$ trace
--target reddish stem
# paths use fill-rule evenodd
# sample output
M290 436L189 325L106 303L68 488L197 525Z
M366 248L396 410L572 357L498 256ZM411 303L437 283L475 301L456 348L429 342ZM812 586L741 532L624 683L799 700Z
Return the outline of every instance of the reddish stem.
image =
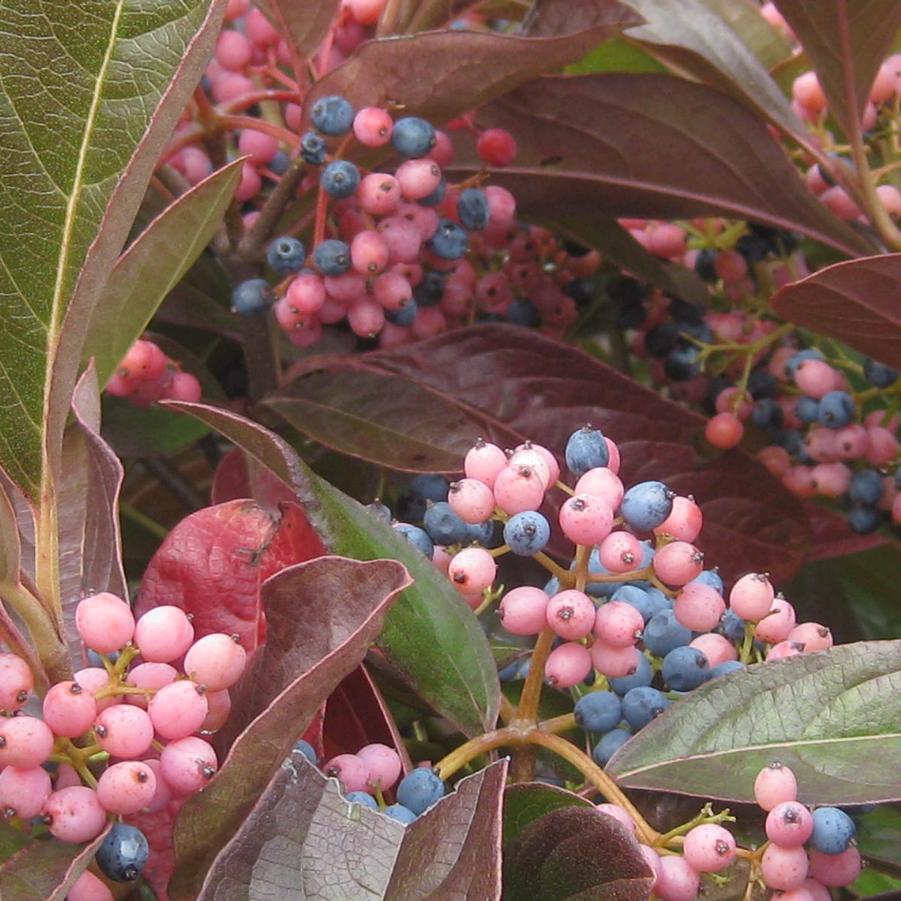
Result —
M317 246L323 241L325 234L326 219L328 203L328 196L321 186L318 191L315 213L313 248Z
M264 89L248 92L220 105L218 109L220 114L234 114L245 110L258 103L267 101L290 102L296 102L299 96L296 86L294 90Z
M219 129L252 129L275 138L279 141L291 145L298 144L298 136L287 129L264 119L238 115L221 115L218 120Z

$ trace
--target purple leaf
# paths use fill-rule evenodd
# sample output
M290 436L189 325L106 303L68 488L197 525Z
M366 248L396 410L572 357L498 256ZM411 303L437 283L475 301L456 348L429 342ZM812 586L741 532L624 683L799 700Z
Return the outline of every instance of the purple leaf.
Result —
M298 0L259 0L255 5L271 20L291 50L296 72L300 74L303 70L308 57L313 55L326 36L339 8L339 0L319 0L319 2L298 2Z

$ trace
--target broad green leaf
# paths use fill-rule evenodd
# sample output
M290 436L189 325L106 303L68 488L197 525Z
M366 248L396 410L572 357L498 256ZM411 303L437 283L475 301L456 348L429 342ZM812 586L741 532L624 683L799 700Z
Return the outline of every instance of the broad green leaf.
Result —
M760 769L776 761L791 767L798 779L800 800L810 804L860 804L901 798L901 768L885 765L901 756L901 640L854 643L823 652L752 666L748 670L710 681L673 706L634 737L613 757L606 770L623 785L736 801L753 801L753 782Z
M111 273L103 293L92 310L83 352L83 361L94 358L99 385L104 386L129 347L141 336L161 302L179 282L209 242L219 225L240 178L242 161L237 160L197 184L154 219L118 260Z
M136 457L173 454L184 449L210 431L201 424L175 415L161 404L155 404L146 409L137 407L125 399L105 397L103 401L103 436L121 457Z
M229 311L231 284L223 266L213 255L204 252L173 289L157 311L156 319L172 324L219 334L234 340L239 340L240 326L236 316Z
M503 839L504 845L516 838L530 823L553 810L571 806L589 808L593 807L590 801L564 789L541 783L522 783L508 786L504 794L504 804Z
M599 72L654 72L663 73L667 71L665 66L649 55L638 46L623 38L614 38L591 50L582 60L567 67L565 71L569 74L587 74Z
M0 461L14 481L33 498L39 495L45 451L56 464L88 314L126 237L152 170L153 163L202 71L225 5L218 0L131 0L48 0L36 6L31 0L11 0L0 6L0 141L5 152L0 187L0 389L7 401L0 410ZM63 321L77 289L76 314Z
M786 36L772 27L761 14L759 5L753 0L700 0L703 4L725 22L737 35L768 71L791 58L793 51L792 44Z
M901 808L897 805L880 805L877 809L854 816L858 826L855 839L861 852L876 867L886 864L894 864L896 875L901 876L901 861L898 856L898 851L901 846Z
M388 526L375 520L364 507L311 472L288 445L263 427L236 414L205 405L168 402L166 406L190 414L215 429L275 473L294 489L306 514L331 552L356 559L392 558L403 562L414 579L414 586L404 591L388 613L378 644L412 687L460 730L471 737L493 728L497 717L500 689L490 647L476 618L443 576L422 556Z

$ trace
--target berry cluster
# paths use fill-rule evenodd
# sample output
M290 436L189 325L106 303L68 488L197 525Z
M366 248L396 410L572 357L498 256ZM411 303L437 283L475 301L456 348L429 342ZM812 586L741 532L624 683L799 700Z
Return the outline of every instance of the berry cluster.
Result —
M44 696L40 716L25 713L34 681L26 662L13 654L0 655L0 797L3 816L26 821L37 816L55 838L68 842L88 842L100 835L110 819L159 810L204 788L218 768L217 756L207 738L224 725L230 710L229 690L245 671L246 651L232 636L216 633L196 638L190 617L177 607L159 606L135 620L128 603L104 591L83 599L76 607L75 627L94 664L75 673L73 680L55 683ZM111 880L136 880L147 861L150 846L136 827L117 821L97 854L97 865Z
M170 358L152 341L142 339L135 342L120 362L115 372L108 382L105 389L110 396L126 398L136 406L147 407L161 400L172 400L196 402L201 398L201 385L193 374L181 371L179 364Z
M376 743L365 746L354 754L339 754L320 766L323 774L338 779L347 801L375 810L404 825L412 823L444 796L447 787L431 768L424 766L417 767L401 778L402 764L400 757L395 750L383 744ZM317 753L308 742L301 740L295 745L294 753L302 755L314 765L318 765ZM393 788L396 802L388 804L386 798Z

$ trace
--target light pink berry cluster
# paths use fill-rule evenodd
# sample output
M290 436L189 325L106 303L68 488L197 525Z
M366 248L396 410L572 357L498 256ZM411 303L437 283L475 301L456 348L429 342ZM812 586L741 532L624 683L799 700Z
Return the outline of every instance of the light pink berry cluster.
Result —
M321 767L323 774L338 779L346 793L361 792L373 795L377 792L387 793L395 786L402 772L402 761L396 750L382 743L370 743L353 754L347 753L334 756Z
M160 400L199 401L201 396L201 385L193 374L182 371L179 364L170 358L152 341L141 339L134 343L120 362L105 389L110 396L126 398L136 406L147 407Z

